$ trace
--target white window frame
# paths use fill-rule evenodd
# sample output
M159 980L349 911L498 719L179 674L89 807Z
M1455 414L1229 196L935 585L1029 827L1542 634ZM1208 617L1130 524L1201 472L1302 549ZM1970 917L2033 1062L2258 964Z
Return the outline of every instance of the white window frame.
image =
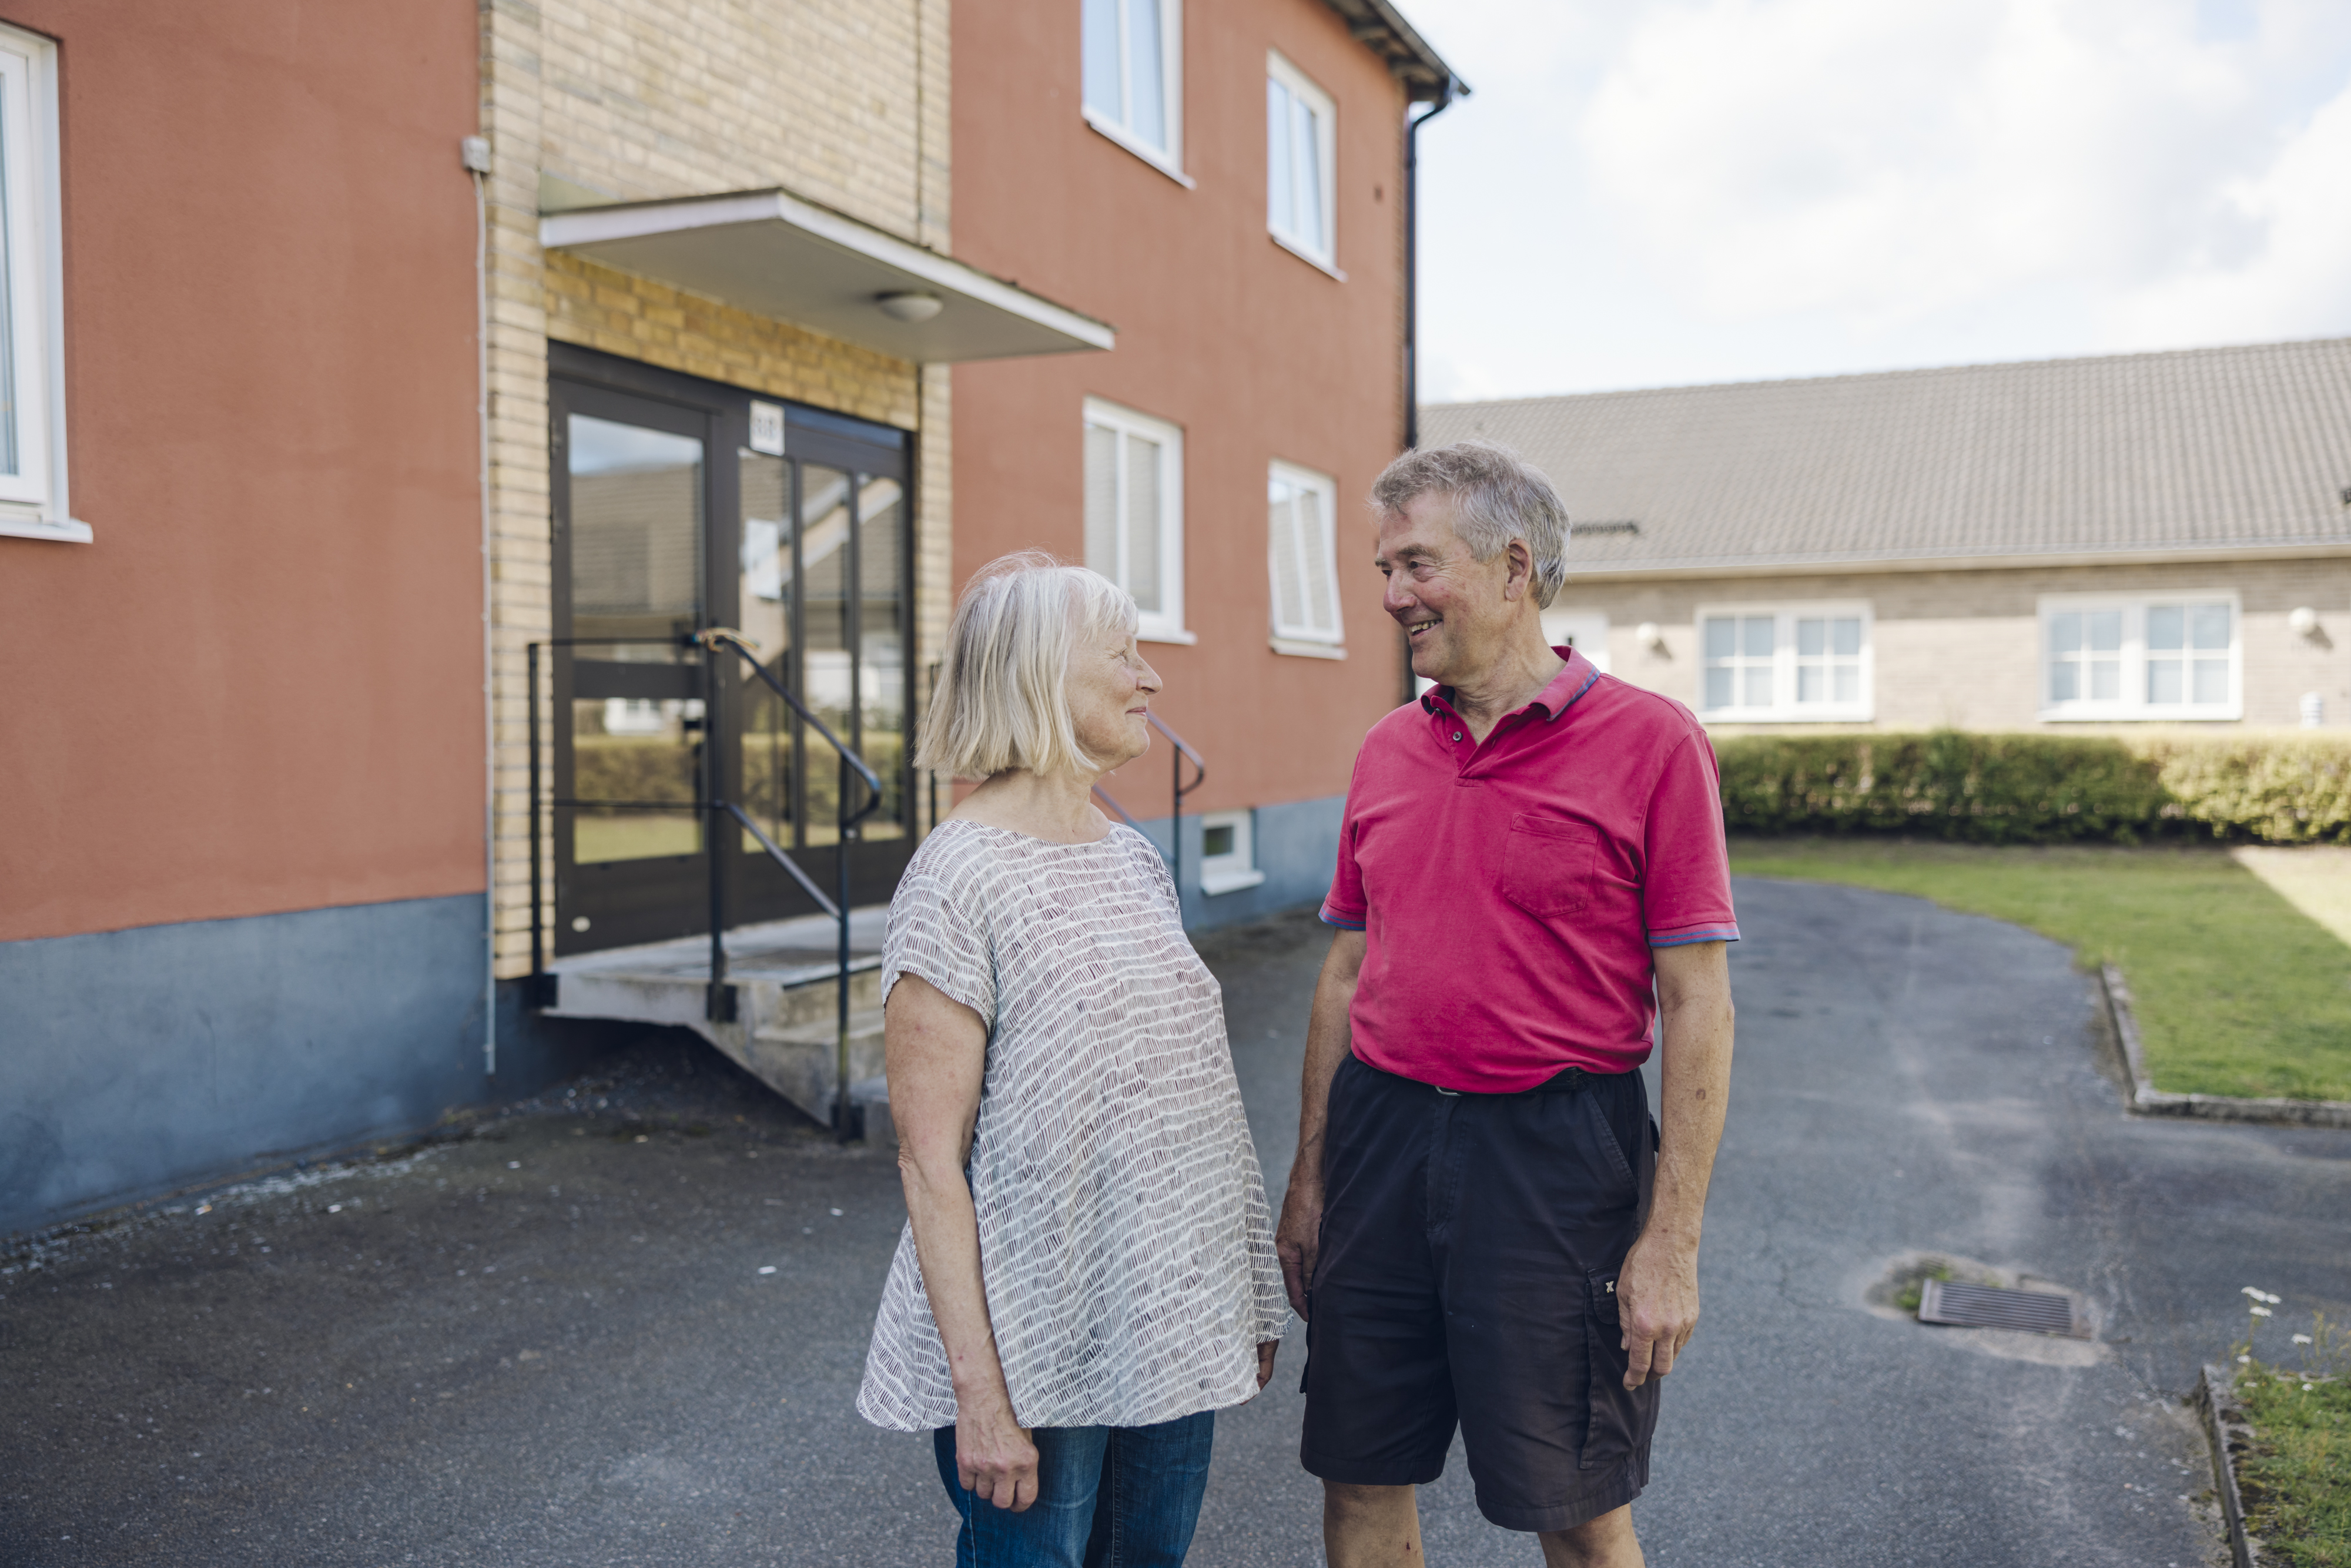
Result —
M1603 674L1612 673L1608 645L1610 619L1604 612L1555 606L1542 612L1541 620L1547 643L1552 646L1572 645Z
M1312 492L1320 497L1321 538L1304 542L1305 559L1299 563L1305 569L1318 564L1327 576L1332 621L1327 631L1306 624L1285 623L1281 619L1280 580L1276 575L1270 513L1268 533L1270 644L1276 653L1331 659L1344 659L1343 610L1341 603L1335 536L1338 486L1332 476L1276 459L1269 465L1269 490L1274 482L1285 483L1296 490Z
M1083 78L1085 35L1091 5L1081 1L1080 8L1080 102L1082 116L1092 129L1188 189L1196 184L1183 171L1183 37L1182 0L1160 0L1162 96L1166 120L1166 147L1156 148L1132 129L1133 89L1133 53L1128 31L1129 0L1111 0L1119 33L1117 49L1125 118L1116 117L1087 102Z
M1319 246L1274 214L1271 168L1274 135L1270 114L1267 128L1267 213L1269 234L1278 245L1343 281L1336 258L1336 191L1335 170L1336 106L1332 97L1277 51L1268 50L1267 68L1269 81L1278 83L1317 114L1320 131L1316 154L1323 243Z
M1087 397L1083 405L1083 423L1119 432L1119 500L1123 519L1126 487L1124 436L1134 435L1161 444L1159 504L1161 610L1142 614L1137 633L1139 641L1191 644L1197 642L1196 634L1185 629L1184 608L1183 429L1174 423L1099 398ZM1126 561L1113 562L1111 571L1089 558L1087 564L1123 587L1127 585ZM1126 534L1123 525L1118 533L1123 551Z
M2243 717L2243 623L2240 594L2233 589L2208 589L2040 595L2036 617L2037 717L2043 722L2229 722ZM2155 704L2147 700L2147 654L2146 637L2147 612L2151 607L2224 603L2230 611L2229 690L2224 704ZM2051 699L2052 619L2061 612L2119 611L2123 617L2119 700L2100 702L2083 698L2062 703Z
M1852 723L1874 721L1875 631L1873 608L1869 601L1750 601L1700 604L1692 618L1697 645L1698 687L1693 707L1707 723ZM1774 643L1771 657L1772 701L1767 707L1735 705L1719 708L1706 706L1706 622L1711 618L1768 616L1774 618ZM1798 657L1794 622L1802 619L1852 617L1860 619L1859 700L1852 703L1822 702L1802 704L1796 702Z
M1267 881L1265 873L1254 866L1253 810L1204 812L1201 816L1202 843L1199 863L1199 886L1204 895L1214 896L1257 886ZM1227 827L1233 829L1232 849L1226 854L1212 856L1207 852L1207 834L1211 829Z
M0 535L85 543L93 538L89 525L72 519L68 494L63 374L63 310L56 44L37 35L0 23L0 181L5 181L8 331L14 361L9 367L17 414L17 473L0 476Z

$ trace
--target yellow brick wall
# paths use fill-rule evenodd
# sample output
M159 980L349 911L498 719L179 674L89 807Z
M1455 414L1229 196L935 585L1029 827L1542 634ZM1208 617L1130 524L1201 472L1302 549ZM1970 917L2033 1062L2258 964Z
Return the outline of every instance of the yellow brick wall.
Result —
M1874 620L1875 722L1873 726L1724 725L1716 733L1823 728L1916 729L1946 726L1981 730L2080 732L2103 727L2040 720L2039 596L2045 594L2235 591L2241 603L2245 727L2294 726L2303 693L2321 692L2328 728L2351 725L2351 559L2309 559L1848 574L1637 582L1569 580L1552 608L1607 614L1613 674L1695 706L1700 680L1696 612L1700 605L1838 600L1867 601ZM2302 605L2320 612L2320 636L2304 639L2286 625L2291 611ZM1641 646L1635 631L1644 622L1656 623L1667 644L1663 653Z
M947 0L549 0L538 5L538 67L544 91L539 138L545 172L617 200L782 186L917 243L943 244L947 226Z
M627 200L782 186L914 243L947 250L950 184L948 0L481 0L482 130L492 145L486 194L495 826L498 974L528 972L529 904L525 644L550 633L547 343L556 340L917 431L915 656L922 670L935 657L951 591L950 405L945 368L925 370L644 279L540 250L537 228L543 198Z
M903 428L915 428L921 413L917 366L569 255L556 254L546 257L547 337L693 375L827 408Z

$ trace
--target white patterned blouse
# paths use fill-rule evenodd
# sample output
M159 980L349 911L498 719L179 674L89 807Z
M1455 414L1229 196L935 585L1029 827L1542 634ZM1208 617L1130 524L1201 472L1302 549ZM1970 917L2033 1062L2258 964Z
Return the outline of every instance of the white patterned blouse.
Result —
M1265 1196L1225 1033L1219 988L1183 934L1171 878L1149 840L1121 825L1094 843L1060 844L958 819L941 822L913 857L892 902L882 975L883 994L911 973L976 1010L989 1034L967 1176L977 1211L984 1292L1014 1412L1023 1427L1146 1426L1241 1402L1256 1392L1257 1343L1281 1336L1288 1315ZM910 1223L901 1238L884 1288L857 1407L875 1426L909 1431L946 1427L957 1418L947 1359L923 1287Z

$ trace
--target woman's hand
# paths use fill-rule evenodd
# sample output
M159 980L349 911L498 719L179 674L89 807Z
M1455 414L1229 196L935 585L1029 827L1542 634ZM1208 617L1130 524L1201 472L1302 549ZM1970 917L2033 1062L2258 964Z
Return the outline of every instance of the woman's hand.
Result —
M1260 1343L1257 1348L1259 1363L1257 1386L1260 1392L1269 1385L1271 1378L1280 1341L1276 1340Z
M958 1483L981 1500L1013 1511L1024 1511L1035 1501L1039 1492L1039 1454L1027 1430L1019 1426L1007 1400L978 1401L978 1408L957 1407L956 1458Z

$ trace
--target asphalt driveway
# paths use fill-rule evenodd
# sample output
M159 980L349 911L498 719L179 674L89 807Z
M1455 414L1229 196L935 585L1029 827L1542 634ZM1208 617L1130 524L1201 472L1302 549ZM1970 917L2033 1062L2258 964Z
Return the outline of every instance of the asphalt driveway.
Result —
M903 1215L888 1157L839 1148L697 1044L654 1040L592 1080L440 1144L217 1196L211 1203L9 1251L0 1271L0 1560L12 1563L893 1564L945 1561L953 1526L924 1438L868 1429L850 1409L873 1303ZM2102 1072L2088 991L2057 946L2020 930L1891 895L1823 886L1741 882L1738 1075L1704 1255L1705 1322L1671 1385L1640 1526L1656 1564L2204 1564L2212 1553L2202 1451L2178 1404L2196 1367L2243 1331L2241 1284L2280 1292L2283 1317L2351 1312L2351 1134L2126 1119ZM1224 1417L1194 1563L1316 1563L1317 1489L1296 1469L1295 1344L1266 1396ZM1212 939L1253 1126L1277 1189L1292 1138L1298 1041L1322 939L1307 921ZM1864 1301L1891 1262L1923 1249L2025 1270L2085 1292L2101 1326L2093 1346L1917 1326ZM1534 1563L1533 1543L1479 1521L1458 1458L1424 1500L1432 1563Z

